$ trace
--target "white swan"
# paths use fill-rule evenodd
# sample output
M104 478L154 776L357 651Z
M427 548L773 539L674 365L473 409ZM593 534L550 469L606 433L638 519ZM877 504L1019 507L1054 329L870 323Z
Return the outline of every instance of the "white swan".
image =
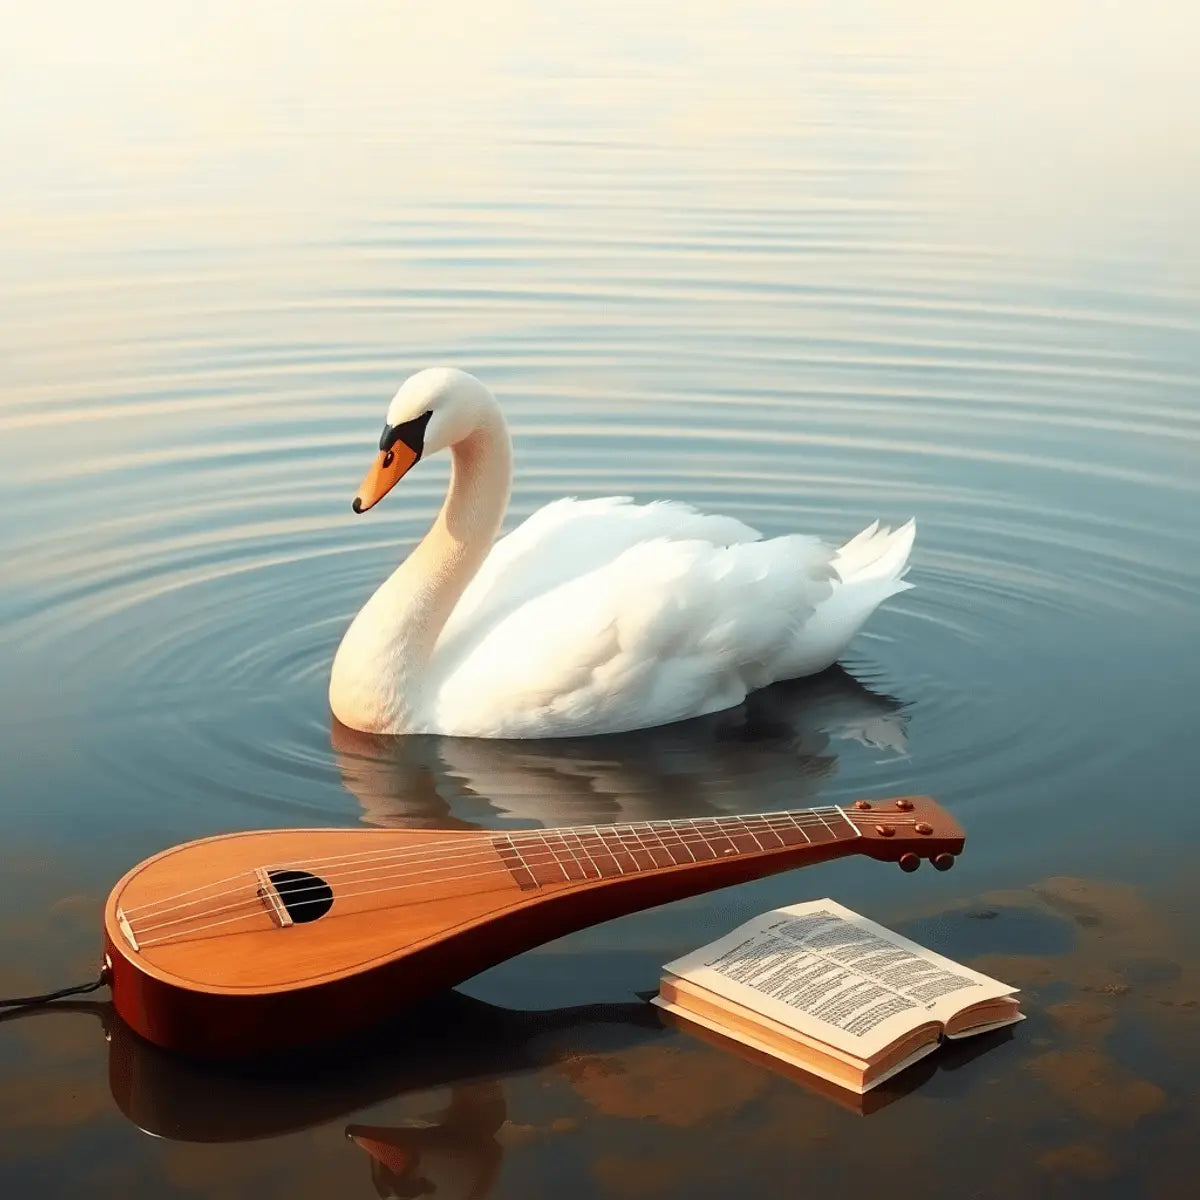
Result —
M603 734L656 726L729 708L771 681L817 673L832 664L875 607L910 584L903 582L915 529L913 521L891 532L875 523L839 549L802 534L766 539L735 518L703 514L675 501L636 505L626 497L551 502L497 542L511 487L512 445L498 404L484 384L462 371L437 368L409 377L390 402L379 455L353 501L356 513L372 508L420 458L449 447L453 468L446 501L426 537L370 598L349 627L334 658L329 695L334 716L353 729L378 733L524 738Z

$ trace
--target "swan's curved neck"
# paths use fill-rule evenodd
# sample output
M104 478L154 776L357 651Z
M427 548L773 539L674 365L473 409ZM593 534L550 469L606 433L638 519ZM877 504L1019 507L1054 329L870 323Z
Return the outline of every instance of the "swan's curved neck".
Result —
M431 651L453 608L488 554L504 518L511 489L512 469L511 443L503 419L497 410L476 426L472 433L452 447L451 475L446 499L431 529L410 557L392 575L392 580L402 577L415 583L406 606L410 648Z
M335 712L346 724L379 732L402 732L413 725L414 709L419 706L427 666L438 637L459 599L487 556L504 518L511 488L512 453L509 435L498 405L484 410L471 433L451 447L452 465L447 497L429 532L409 556L378 589L352 623L335 660L330 692ZM387 694L380 693L380 680L388 680Z

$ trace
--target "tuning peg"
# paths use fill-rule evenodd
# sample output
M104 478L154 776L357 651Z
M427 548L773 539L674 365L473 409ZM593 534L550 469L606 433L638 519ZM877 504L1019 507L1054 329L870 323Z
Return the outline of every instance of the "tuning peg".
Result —
M931 860L934 867L940 871L946 871L952 868L955 863L955 856L949 853L940 853Z
M898 864L903 871L910 873L917 870L920 864L920 859L916 854L910 853L906 853L899 858Z

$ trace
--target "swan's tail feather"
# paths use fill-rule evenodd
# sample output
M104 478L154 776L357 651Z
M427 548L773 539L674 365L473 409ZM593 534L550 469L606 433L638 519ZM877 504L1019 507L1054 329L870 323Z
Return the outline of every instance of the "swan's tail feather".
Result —
M915 520L911 520L894 530L875 522L833 553L829 561L835 573L830 595L818 603L808 618L800 625L790 651L776 663L776 678L796 677L816 673L836 661L854 636L877 607L890 597L911 587L904 579L915 534Z
M831 563L844 584L863 584L888 581L895 582L895 591L906 590L913 585L901 582L908 571L908 561L914 541L916 529L915 519L911 519L894 530L875 521L834 553Z
M913 586L903 580L908 570L908 559L917 530L917 521L907 521L897 529L890 529L875 521L829 557L835 576L829 596L821 600L798 628L792 646L774 665L776 679L792 678L821 671L837 660L869 616L888 598Z

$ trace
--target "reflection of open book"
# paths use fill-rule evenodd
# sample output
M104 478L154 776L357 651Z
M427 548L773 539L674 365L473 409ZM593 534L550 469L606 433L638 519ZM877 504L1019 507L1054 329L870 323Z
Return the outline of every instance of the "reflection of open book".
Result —
M782 908L760 916L721 939L667 965L656 1004L678 1016L789 1063L861 1094L933 1051L942 1039L965 1037L1023 1020L1013 988L948 960L827 899Z

